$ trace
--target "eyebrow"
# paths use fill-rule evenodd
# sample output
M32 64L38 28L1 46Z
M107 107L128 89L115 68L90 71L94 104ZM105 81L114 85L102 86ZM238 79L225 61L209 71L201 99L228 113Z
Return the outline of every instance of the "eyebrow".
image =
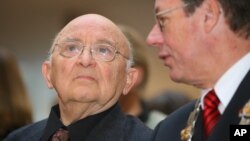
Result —
M78 38L70 38L68 37L64 39L61 41L66 42L72 42L75 41L80 42L82 41Z
M115 42L110 40L104 39L100 39L96 41L96 43L107 44L113 46L115 46Z
M154 11L155 13L155 14L159 12L160 10L160 8L158 6L157 9L156 7Z
M99 40L95 41L95 43L100 44L107 44L111 46L115 46L117 44L115 42L107 39L97 39ZM81 42L82 44L82 40L78 38L68 38L68 37L64 39L61 41L66 42Z

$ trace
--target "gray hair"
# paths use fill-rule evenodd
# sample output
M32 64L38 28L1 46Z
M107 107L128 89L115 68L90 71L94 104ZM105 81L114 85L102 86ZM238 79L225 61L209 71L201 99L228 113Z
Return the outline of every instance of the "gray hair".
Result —
M129 51L129 55L126 65L127 63L127 69L131 68L134 64L133 50L132 45L128 39L126 39L128 38L124 36L126 41L125 41Z

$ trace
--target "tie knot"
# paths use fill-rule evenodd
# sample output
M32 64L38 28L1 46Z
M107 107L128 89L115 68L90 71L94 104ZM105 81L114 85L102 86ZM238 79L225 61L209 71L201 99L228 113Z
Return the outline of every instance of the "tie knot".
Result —
M53 136L51 141L68 141L69 139L69 134L68 130L66 130L62 128L58 129L60 130L57 130Z
M209 93L205 96L204 101L205 110L207 108L213 108L213 109L218 107L218 106L220 102L220 101L216 95L214 90L213 90L209 91Z

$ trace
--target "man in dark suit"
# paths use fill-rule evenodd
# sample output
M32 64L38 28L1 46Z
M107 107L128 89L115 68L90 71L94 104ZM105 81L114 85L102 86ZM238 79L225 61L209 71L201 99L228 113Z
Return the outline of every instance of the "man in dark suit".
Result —
M144 141L149 139L151 132L152 131L137 119L131 116L127 116L123 114L117 102L121 94L127 94L136 81L137 71L131 67L133 57L132 57L130 44L118 27L112 22L103 16L95 14L88 14L76 18L66 25L59 33L56 37L50 51L50 57L42 64L42 72L49 88L54 88L58 96L58 104L52 108L48 119L29 125L11 133L6 139L6 141L48 141L52 140L88 141Z
M250 94L250 13L250 6L248 0L155 0L155 8L156 22L148 36L147 41L150 45L159 48L159 57L169 69L170 76L173 81L183 83L194 86L201 89L201 97L197 100L179 109L169 116L157 126L152 137L152 141L161 141L165 140L178 141L183 140L202 141L206 140L213 141L229 141L230 135L230 125L237 124L249 124L249 120L245 119L246 115L250 115L250 108L245 105L249 104Z

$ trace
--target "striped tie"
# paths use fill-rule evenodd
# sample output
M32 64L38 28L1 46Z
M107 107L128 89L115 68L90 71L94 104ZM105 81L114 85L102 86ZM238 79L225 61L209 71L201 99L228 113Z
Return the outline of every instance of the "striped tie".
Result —
M212 90L205 96L204 101L204 105L203 118L203 122L205 135L207 138L210 134L212 130L216 124L220 116L220 113L218 109L218 106L220 102L216 95L214 90Z

